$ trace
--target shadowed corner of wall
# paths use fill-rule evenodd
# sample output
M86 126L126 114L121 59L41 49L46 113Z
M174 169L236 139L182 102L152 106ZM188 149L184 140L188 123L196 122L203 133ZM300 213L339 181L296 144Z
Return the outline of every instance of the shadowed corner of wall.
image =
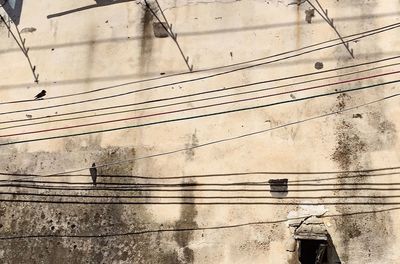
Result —
M19 25L22 9L23 4L23 0L0 0L0 5L8 15L9 19L11 19L15 25Z

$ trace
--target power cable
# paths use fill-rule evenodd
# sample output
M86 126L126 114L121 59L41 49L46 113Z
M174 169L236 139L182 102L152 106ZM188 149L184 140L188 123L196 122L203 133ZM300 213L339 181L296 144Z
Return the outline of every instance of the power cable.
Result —
M60 197L77 198L81 199L85 198L94 199L92 198L101 199L178 199L182 200L187 199L195 200L193 199L216 200L224 200L228 199L232 200L247 199L245 200L251 199L260 200L258 199L272 200L298 200L302 199L303 200L308 199L312 200L333 199L391 199L400 198L400 195L348 195L307 196L299 196L291 197L285 196L281 197L273 196L248 196L244 195L238 196L194 196L176 195L172 196L154 195L93 195L79 194L75 195L65 194L54 194L32 193L24 193L4 192L0 192L0 195L25 196L50 197ZM269 190L265 190L265 192L269 192Z
M113 204L114 205L209 205L207 206L216 205L241 205L245 206L270 205L281 205L286 206L291 205L298 206L305 205L309 206L326 205L342 206L349 205L361 205L365 206L378 205L400 205L400 202L374 202L370 201L362 202L323 202L323 201L315 203L313 202L195 202L184 201L178 202L156 202L146 201L142 202L120 201L109 201L105 202L101 201L75 201L35 200L13 199L14 200L4 199L0 199L0 202L9 203L29 203L52 204L59 204L94 205L109 205Z
M307 91L320 88L324 88L327 86L350 83L351 82L366 80L367 79L381 77L400 73L400 71L395 71L393 72L385 73L354 79L342 81L334 83L326 84L310 87L294 90L282 92L260 96L217 103L194 107L185 108L181 108L181 109L155 113L138 116L117 119L113 119L102 121L69 126L65 126L59 127L40 130L27 131L9 134L0 135L0 138L35 134L55 131L91 126L96 125L107 124L125 121L158 116L178 113L208 108L211 107L216 107L229 104L233 104L250 101L262 99L280 95L291 94L296 92L300 92ZM186 104L201 101L221 98L221 96L216 96L218 97L210 98L200 99L172 104L173 105L182 104Z
M336 111L332 111L328 113L323 114L292 122L281 125L267 129L260 130L249 133L243 134L236 136L211 141L201 144L187 148L178 149L170 151L152 154L131 159L120 160L116 162L109 163L97 165L96 168L108 167L125 163L134 162L140 160L159 157L183 152L184 151L191 150L222 143L240 139L261 134L283 128L296 125L307 122L327 117L334 115L343 113L388 100L398 97L400 93L396 93L376 100L370 101L366 103L343 109ZM84 168L76 169L62 172L49 174L45 175L39 175L31 177L21 178L19 179L31 179L41 177L45 177L64 176L68 174L85 171L89 170L92 167L86 167Z
M400 169L400 166L396 166L392 167L384 167L371 169L349 170L327 171L265 171L243 172L220 173L200 174L177 176L158 177L150 176L128 175L118 175L104 174L98 175L104 178L131 178L135 179L158 180L167 180L195 178L226 177L237 176L278 175L276 176L284 175L282 176L293 175L319 175L342 174L355 174L354 177L366 177L392 175L399 174L400 172L395 172L375 174L370 174L374 172L391 171ZM24 176L40 177L40 175L36 174L16 173L0 172L0 176L5 176L26 177ZM53 176L64 176L85 177L89 177L89 174L59 174ZM323 178L326 179L337 179L337 177L333 178ZM319 181L316 178L315 181Z
M321 11L320 11L312 4L310 0L306 0L312 7L327 23L335 32L339 38L340 38L342 43L345 47L353 59L355 58L353 53L353 49L350 49L347 41L346 43L337 29L334 25L333 20L328 17L328 13L327 10L325 11L318 1L319 0L315 0L320 8L321 8Z
M66 106L79 104L108 99L114 98L140 92L152 90L175 84L180 84L194 81L195 80L203 80L211 77L200 77L195 79L177 82L168 84L164 84L145 88L112 95L100 97L84 100L54 105L34 108L17 110L10 111L4 112L0 112L0 116L3 115L12 114L30 111L34 111L54 108ZM316 49L298 54L262 63L248 66L245 68L247 69L259 66L284 60L296 57L307 54L324 49L337 46L342 44L340 42L339 44L335 44ZM376 32L378 33L373 33L363 36L349 40L350 41L361 39L368 36L377 34L381 32ZM386 29L382 31L383 32L393 29L393 28L389 29ZM222 73L212 75L217 76L222 75ZM237 69L229 71L232 72L237 71Z
M382 83L361 87L349 89L341 91L337 91L328 93L315 95L283 101L260 105L230 110L186 117L173 119L169 119L160 121L156 121L148 123L139 124L113 128L83 132L78 133L61 135L38 138L15 141L0 143L0 146L12 145L26 143L36 142L46 140L59 139L63 138L94 134L136 128L156 125L174 122L178 122L183 121L219 115L245 111L263 108L284 104L292 103L333 95L352 92L369 89L386 85L400 82L400 80L393 81Z
M2 184L0 187L5 188L9 188L45 190L54 191L52 190L69 191L109 191L113 193L118 192L191 192L247 192L261 192L282 193L282 191L275 190L266 188L265 187L261 188L212 188L168 188L164 187L154 188L152 187L143 189L126 186L114 187L101 186L91 187L84 186L80 187L79 186L61 185L54 186L48 185L10 184ZM366 187L349 187L347 188L323 188L301 189L291 189L287 191L292 192L325 192L330 191L334 192L345 191L352 191L350 192L359 191L382 191L387 192L392 191L396 192L400 191L400 188L388 188Z
M122 84L109 86L88 91L57 96L50 96L46 97L46 100L76 96L97 92L120 87L128 85L157 80L165 78L174 77L187 74L205 72L211 70L219 69L229 67L237 66L245 64L264 60L273 58L292 53L297 52L324 44L340 40L339 38L325 41L297 49L276 54L256 59L250 60L244 62L232 64L224 66L211 68L210 69L200 70L189 72L179 73L166 76L158 77L147 79L129 82ZM157 86L150 87L144 89L155 89L160 88L166 86L175 85L197 81L211 78L227 74L234 72L256 67L274 62L273 60L272 62L265 62L234 69L226 71L220 73L212 74L206 76L165 84ZM400 23L394 23L385 26L347 36L343 38L349 38L365 34L367 35L347 40L348 42L358 40L370 36L398 28L400 27ZM17 103L34 102L38 102L34 100L18 100L16 101L0 102L0 105ZM336 45L327 46L322 49L325 49L343 44L340 43L334 44ZM311 52L321 50L321 49L316 49L311 51ZM287 59L294 57L292 56L288 56ZM286 59L284 58L277 61ZM142 91L141 89L136 91ZM299 56L304 54L300 54Z
M270 183L267 181L260 181L256 182L239 182L217 183L201 183L197 182L187 183L147 183L125 182L98 182L96 186L107 186L130 187L140 188L155 187L187 187L210 186L270 186ZM396 182L384 183L380 182L368 183L363 182L351 183L301 183L289 182L286 184L273 184L273 186L315 186L360 186L365 185L372 186L389 186L400 185L400 182ZM78 182L44 181L16 180L10 180L0 180L0 182L27 183L37 184L40 186L46 184L53 184L51 186L55 185L56 186L62 184L66 185L79 186L91 186L94 184L87 182Z
M399 65L400 63L395 63L374 67L374 68L351 72L346 74L334 75L326 77L299 82L276 86L254 90L228 94L217 97L211 97L188 101L154 106L109 112L98 114L96 113L91 115L81 116L36 122L32 122L31 121L41 119L48 119L53 117L57 117L77 114L81 113L94 112L118 108L122 108L150 103L166 101L200 95L217 92L225 92L229 90L267 83L277 81L319 74L336 70L340 70L370 64L376 62L368 62L360 64L348 66L329 70L294 76L252 83L245 85L239 85L228 87L220 88L203 92L195 93L172 97L166 97L157 99L134 103L103 107L99 108L84 110L70 112L59 114L55 116L43 116L26 119L9 120L0 122L0 124L20 122L31 122L31 123L9 126L0 128L0 130L5 130L14 128L31 126L35 125L66 121L76 120L93 117L97 117L145 110L162 108L164 107L213 99L233 96L256 92L266 91L281 88L324 80L342 77L350 75L357 74ZM378 62L400 58L400 56L390 58L377 61Z

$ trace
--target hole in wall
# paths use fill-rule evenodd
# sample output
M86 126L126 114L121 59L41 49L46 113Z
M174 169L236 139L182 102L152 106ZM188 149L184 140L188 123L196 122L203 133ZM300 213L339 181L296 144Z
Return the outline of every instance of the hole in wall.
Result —
M341 262L334 243L324 223L320 218L313 216L308 216L303 219L290 225L295 228L294 230L294 238L296 241L296 246L297 250L292 251L297 253L298 263L305 264L341 264Z
M285 179L271 179L268 181L271 195L275 197L282 197L287 196L288 192L288 179L284 178Z
M305 264L320 264L327 263L327 248L328 246L326 241L322 240L300 240L298 241L299 245L299 259L300 263Z

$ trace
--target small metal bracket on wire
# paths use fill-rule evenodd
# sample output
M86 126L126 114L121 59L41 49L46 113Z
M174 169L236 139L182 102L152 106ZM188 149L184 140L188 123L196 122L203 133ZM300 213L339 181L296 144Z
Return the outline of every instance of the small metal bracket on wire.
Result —
M8 30L8 33L12 36L15 41L26 58L33 75L35 83L39 83L39 75L36 71L36 66L32 64L32 63L28 54L29 50L30 49L26 47L25 42L26 44L26 39L22 38L22 37L19 30L17 25L15 24L14 23L15 27L18 37L17 39L17 37L12 30L10 25L9 25L4 17L0 14L0 20L4 23Z
M157 0L155 0L155 2L163 18L165 23L162 22L151 7L147 0L144 0L145 4L148 9L152 14L160 23L169 36L170 36L175 43L179 50L183 59L184 59L185 63L191 73L193 70L193 64L189 64L189 56L186 56L183 51L178 41L178 34L173 32L173 25L169 23L160 5Z
M353 59L355 58L354 56L354 52L352 48L350 48L349 43L345 41L344 40L341 35L337 29L334 24L334 20L328 16L328 10L323 8L321 4L320 4L318 0L315 0L318 6L321 10L321 11L318 10L314 4L312 4L310 0L306 0L311 7L327 22L329 26L333 28L335 32L345 47Z

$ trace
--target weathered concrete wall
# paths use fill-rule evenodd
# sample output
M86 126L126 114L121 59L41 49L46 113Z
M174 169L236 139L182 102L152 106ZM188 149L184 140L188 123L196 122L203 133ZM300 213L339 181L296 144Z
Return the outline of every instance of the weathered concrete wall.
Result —
M399 164L399 116L398 99L392 99L351 111L249 137L163 156L99 168L99 185L92 188L88 170L77 176L50 177L36 180L65 182L63 186L72 187L79 183L87 184L84 190L72 191L0 187L0 191L20 194L0 194L2 200L80 201L103 201L115 204L14 203L3 201L0 205L0 263L298 263L296 252L289 245L294 238L286 220L290 211L300 211L302 202L333 203L322 207L327 211L323 218L342 263L399 263L400 231L397 222L399 218L397 192L398 174L344 178L348 174L284 175L291 181L314 179L313 183L340 184L362 184L373 189L376 183L387 183L385 191L370 190L302 191L316 186L290 186L287 200L272 199L269 192L184 191L122 191L101 190L102 184L153 183L222 183L265 181L276 176L261 173L202 178L164 179L173 176L273 171L345 171L392 167ZM29 56L40 75L40 84L34 84L28 63L3 23L0 23L0 102L31 99L44 88L48 97L65 95L118 85L114 88L83 95L0 106L0 122L48 116L54 118L63 113L189 94L197 92L318 71L314 63L322 61L324 70L391 57L399 54L399 28L350 43L357 57L353 60L341 45L273 63L193 82L178 84L110 99L46 109L5 114L1 113L29 108L44 107L100 97L203 76L233 68L222 68L137 83L136 80L186 72L187 68L174 42L169 38L155 38L153 34L153 16L140 1L77 1L24 1L18 26L30 49ZM88 167L94 162L99 165L194 146L223 138L245 134L369 102L398 92L397 83L373 89L324 97L306 101L211 117L90 135L11 145L1 146L0 172L12 174L49 174ZM209 69L264 57L337 38L335 32L316 14L308 24L306 18L307 3L292 6L292 1L206 1L159 1L178 36L179 44L196 70ZM327 8L339 31L345 36L399 22L400 2L392 0L320 1ZM161 116L20 136L0 137L1 143L126 126L257 105L395 80L396 74L304 92ZM199 102L152 110L146 110L24 127L1 129L11 124L0 123L0 135L55 128L200 106L208 102ZM152 204L158 202L214 202L293 202L293 205L251 205ZM284 88L284 91L368 76L369 72ZM198 196L265 196L265 199L205 199ZM308 77L256 86L260 88L312 79ZM77 195L71 198L21 195L26 192L41 194ZM398 64L372 72L378 74L398 70ZM115 198L84 198L85 195L109 195ZM117 195L144 196L148 198L126 199ZM121 177L133 175L151 176L157 179ZM187 198L151 198L147 196L183 196ZM17 179L16 175L2 175L1 180ZM147 204L117 204L136 200ZM350 73L355 69L347 69L332 74ZM363 202L363 205L342 205L349 202ZM327 196L345 196L349 198L323 198ZM378 201L392 205L372 205ZM328 177L334 177L328 181L317 181ZM28 183L37 188L40 183ZM247 91L248 86L236 90ZM80 11L68 12L80 7ZM387 195L392 198L376 198Z

